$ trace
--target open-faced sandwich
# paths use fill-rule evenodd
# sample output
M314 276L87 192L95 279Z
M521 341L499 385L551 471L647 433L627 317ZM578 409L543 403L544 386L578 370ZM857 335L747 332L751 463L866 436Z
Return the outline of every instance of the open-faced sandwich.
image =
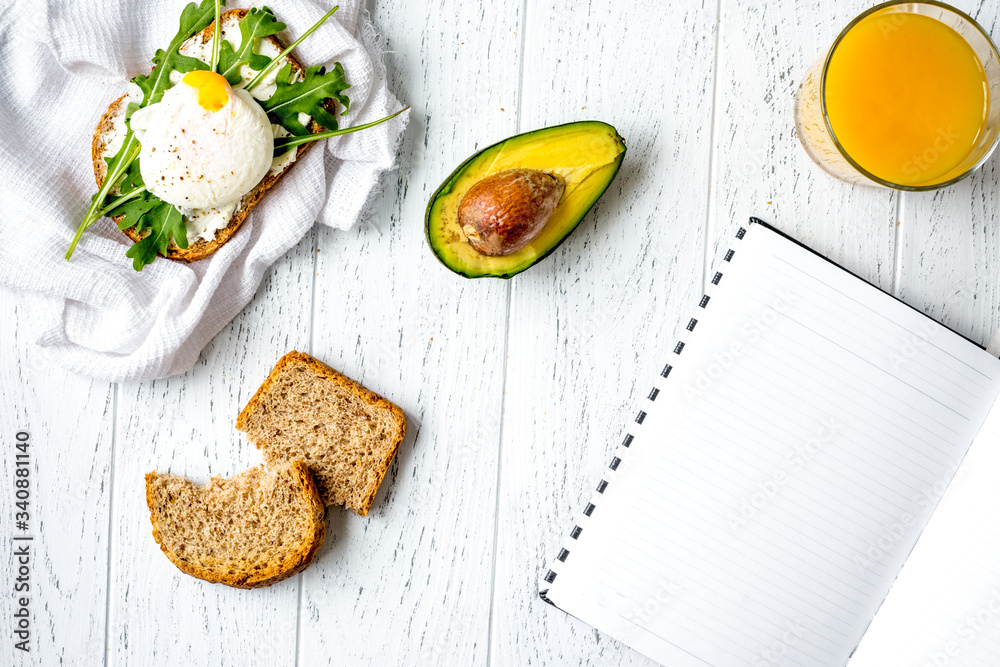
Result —
M322 66L303 67L290 52L337 10L336 6L286 49L277 36L285 27L268 8L220 12L221 0L204 0L201 5L189 4L182 12L179 30L166 49L157 51L150 74L134 77L127 93L113 102L97 124L92 143L92 158L98 191L66 254L68 260L85 230L106 215L135 243L126 253L137 271L160 256L191 262L209 256L230 239L264 195L314 141L367 128L389 120L403 111L362 126L338 129L338 117L349 110L345 72L339 62L328 72Z

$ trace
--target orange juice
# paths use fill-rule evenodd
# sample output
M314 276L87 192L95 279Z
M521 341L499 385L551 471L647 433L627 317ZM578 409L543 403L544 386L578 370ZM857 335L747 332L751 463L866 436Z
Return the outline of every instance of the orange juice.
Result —
M969 43L948 25L931 17L910 13L876 13L866 17L846 33L830 57L825 81L824 100L830 125L843 150L865 170L886 181L902 185L917 186L944 182L966 169L977 138L984 130L989 101L986 75L982 64Z

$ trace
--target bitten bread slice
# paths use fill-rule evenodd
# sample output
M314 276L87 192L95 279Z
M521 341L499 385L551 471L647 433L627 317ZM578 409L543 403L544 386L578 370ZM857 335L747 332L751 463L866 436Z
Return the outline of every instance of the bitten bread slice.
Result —
M154 472L146 474L146 495L155 539L168 558L182 571L198 578L239 588L253 588L267 586L296 574L311 563L325 536L324 508L308 468L300 461L278 463L266 471L261 465L230 479L214 477L205 486L199 486L182 477Z
M215 237L209 240L198 239L190 243L186 249L179 248L174 241L170 242L166 254L167 258L189 262L202 259L212 254L231 238L271 187L294 166L294 162L279 173L269 173L249 192L241 199L227 226L217 231ZM92 141L92 158L95 177L98 187L102 185L108 168L104 158L117 130L117 123L124 122L124 106L128 103L125 95L112 102L96 126ZM238 23L247 13L248 9L232 9L221 14L220 21L225 30L238 30ZM214 22L192 37L180 47L182 55L188 43L201 45L212 42L215 27ZM301 76L302 66L290 53L281 53L282 57L291 65L292 71ZM143 238L133 227L122 231L135 243ZM314 143L305 143L296 148L296 163ZM264 38L283 52L285 47L277 37L272 35ZM311 133L323 132L324 128L311 120L308 126ZM336 102L330 98L323 103L332 114L336 108ZM116 223L120 222L123 216L113 218Z
M344 504L363 516L368 513L380 484L405 434L406 421L402 412L397 406L306 354L292 351L282 357L237 419L236 428L246 433L250 441L263 451L267 462L303 460L311 470L323 501L327 504Z

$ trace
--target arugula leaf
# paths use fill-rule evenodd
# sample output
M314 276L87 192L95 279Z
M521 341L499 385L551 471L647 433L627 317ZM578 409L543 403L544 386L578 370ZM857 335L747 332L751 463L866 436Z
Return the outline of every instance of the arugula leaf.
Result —
M164 202L147 191L135 198L123 203L114 209L113 216L124 215L123 219L118 224L118 228L123 231L140 224L143 217L150 211Z
M275 137L274 142L273 156L277 158L295 146L324 139L361 131L385 123L411 108L407 106L392 114L362 125L354 126L348 128L297 136Z
M120 199L121 203L106 212L109 217L124 216L122 220L117 223L119 229L124 230L137 225L146 213L163 201L145 190L145 186L140 171L140 160L136 159L129 167L119 188L121 195ZM138 191L143 190L136 197L126 200L126 196Z
M187 232L183 216L174 206L163 201L147 190L141 175L140 160L136 158L126 171L119 187L119 204L112 203L112 207L103 211L110 217L124 216L118 223L118 228L125 231L133 226L138 234L150 229L149 234L134 245L142 245L138 250L130 249L125 256L132 258L135 270L141 271L142 267L155 260L158 252L165 253L172 237L180 248L187 248Z
M278 57L273 58L245 87L246 91L250 92L276 67L285 61L284 54L289 53L299 45L310 35L316 30L339 9L339 6L334 6L312 26L289 46L281 51Z
M117 190L117 194L110 194L105 202L109 205L100 210L105 216L118 208L114 202L123 200L125 195L129 195L138 190L146 190L140 171L138 157L125 168L119 179L119 182L111 185L111 190ZM104 161L108 164L108 174L118 156L110 157L105 157Z
M117 224L119 229L124 230L134 227L136 232L140 234L146 230L150 230L148 234L126 252L126 256L133 259L133 268L138 271L156 259L158 252L165 252L172 237L180 248L187 248L187 231L183 216L177 209L146 190L140 171L140 162L138 158L127 167L119 186L119 196L100 212L109 217L123 216ZM106 162L111 163L114 158L105 158Z
M131 80L144 92L143 102L140 106L145 106L159 102L164 92L172 86L169 80L169 73L174 70L184 73L196 70L207 70L209 66L197 58L186 56L176 52L167 52L162 49L158 49L153 59L154 67L149 75L139 75Z
M253 50L259 39L276 34L285 29L285 24L277 21L272 11L267 6L260 9L253 8L239 22L241 40L239 49L235 51L229 40L224 40L221 46L218 71L233 87L243 81L239 70L241 65L245 64L255 71L263 70L272 61L270 57L258 54Z
M139 165L140 163L137 157L124 171L122 179L118 185L118 194L127 194L132 191L145 186L142 178ZM104 161L108 163L109 168L115 158L104 157Z
M275 93L267 100L260 103L267 113L272 122L281 125L294 135L309 134L309 129L298 120L298 113L305 113L326 129L330 130L338 128L337 118L324 107L323 103L326 98L333 98L343 105L345 114L349 107L349 98L342 92L350 87L346 82L344 69L338 61L330 72L326 72L323 66L308 67L305 71L303 80L298 80L289 63L285 64L277 75Z
M150 74L136 76L132 81L144 92L141 108L161 100L163 92L171 87L169 77L170 71L189 72L195 70L207 70L210 66L195 58L182 55L177 51L183 42L206 27L215 19L215 0L204 0L199 7L193 1L187 5L182 12L178 31L165 50L161 49L157 51L153 59L154 67Z
M121 193L122 182L128 172L130 165L134 163L137 158L133 156L130 160L128 154L128 143L127 139L116 154L110 157L104 157L107 167L102 185L107 184L110 191L118 188ZM139 154L137 145L134 149L136 156ZM115 180L109 181L113 175ZM93 196L96 199L98 195Z
M210 67L211 72L217 72L220 53L220 47L222 35L221 8L222 0L214 0L214 13L213 20L214 28L212 38L212 51Z
M148 229L149 233L126 252L126 257L133 259L133 268L137 271L141 271L144 266L153 262L156 258L158 253L165 253L172 237L180 248L184 249L188 247L184 217L176 207L153 197L158 203L152 208L143 214L135 226L137 232L142 232Z
M65 256L67 262L71 257L84 232L104 215L100 209L105 203L110 191L121 179L127 167L139 155L140 145L129 129L124 138L122 146L116 155L108 160L108 168L98 192L92 198L86 214L77 229Z

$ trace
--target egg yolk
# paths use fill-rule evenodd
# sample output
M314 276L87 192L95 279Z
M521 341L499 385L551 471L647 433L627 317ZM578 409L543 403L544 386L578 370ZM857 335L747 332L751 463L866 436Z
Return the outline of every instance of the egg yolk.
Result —
M198 104L205 110L215 112L223 108L229 100L229 85L226 79L218 73L205 70L196 70L185 74L182 81L186 84L198 90Z

